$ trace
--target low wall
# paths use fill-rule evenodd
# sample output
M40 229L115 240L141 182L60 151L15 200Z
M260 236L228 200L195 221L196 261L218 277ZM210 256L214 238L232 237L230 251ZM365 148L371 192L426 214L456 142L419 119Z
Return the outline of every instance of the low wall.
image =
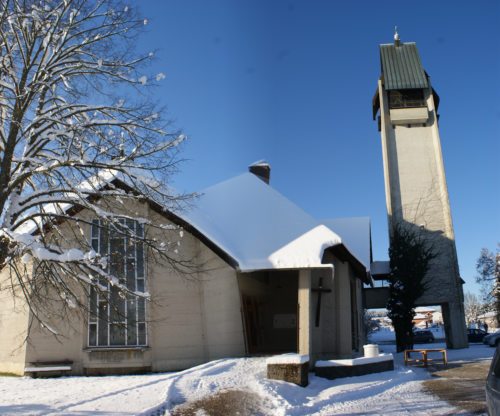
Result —
M364 357L352 359L320 361L317 361L315 365L315 373L317 376L329 379L358 376L374 373L388 371L392 371L394 368L394 363L392 354L381 354L376 357Z
M308 375L309 373L309 355L289 354L283 354L283 355L272 357L266 360L267 368L267 378L270 379L279 380L293 383L302 387L306 387L309 383Z

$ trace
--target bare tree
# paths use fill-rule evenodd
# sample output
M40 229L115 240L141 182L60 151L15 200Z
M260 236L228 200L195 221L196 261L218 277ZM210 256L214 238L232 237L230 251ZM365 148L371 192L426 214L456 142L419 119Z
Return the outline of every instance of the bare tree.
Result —
M476 264L476 269L478 273L476 280L481 286L482 297L487 306L487 309L495 311L497 315L497 324L500 323L500 245L499 245L495 254L484 247L482 250Z
M467 325L478 322L478 318L484 311L484 307L479 298L476 294L470 292L466 292L464 296L464 306L465 314Z
M51 301L76 309L87 307L87 300L78 295L82 291L88 295L93 291L108 293L110 285L122 296L147 296L146 288L128 285L121 269L113 266L113 257L121 254L94 248L84 231L91 227L112 238L121 237L127 244L141 247L179 269L190 266L176 256L170 240L149 237L147 228L169 229L168 225L154 223L135 212L124 214L131 202L153 201L162 209L175 209L187 196L176 195L166 186L178 163L177 150L185 136L173 131L152 98L151 90L165 75L146 73L152 53L137 53L134 49L135 41L147 22L133 9L117 0L0 0L0 267L10 272L9 284L3 283L2 288L9 288L26 299L36 319L44 320L40 310ZM94 220L84 219L74 213L86 209Z
M377 319L373 319L377 316L373 312L366 309L364 310L363 321L365 329L367 335L372 333L380 329L380 323Z

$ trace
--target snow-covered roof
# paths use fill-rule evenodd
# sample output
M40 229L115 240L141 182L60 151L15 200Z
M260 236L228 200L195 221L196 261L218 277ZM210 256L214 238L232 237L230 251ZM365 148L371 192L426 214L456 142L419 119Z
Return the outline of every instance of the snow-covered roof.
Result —
M370 270L371 256L371 240L370 221L369 217L348 217L346 218L340 218L328 219L321 221L328 227L341 237L343 243L360 262L365 266L366 270Z
M487 312L483 314L478 316L479 319L490 318L496 317L496 312L492 311L494 312Z
M178 215L234 259L236 260L241 271L278 269L332 267L322 263L324 251L329 247L339 245L343 242L338 235L251 173L245 173L205 189L192 209Z
M420 307L416 307L415 310L416 313L431 313L436 312L436 308L435 308L424 306Z
M109 170L102 170L97 174L83 181L74 188L74 192L68 191L64 196L68 202L61 203L61 202L43 204L43 209L46 214L51 215L49 214L65 213L73 207L75 206L75 202L79 200L80 195L103 188L115 179L119 178L124 182L122 175L114 171ZM37 217L23 223L16 229L15 234L20 235L28 235L37 231L43 224L43 218ZM58 195L54 200L61 200ZM48 199L46 195L44 195L44 200Z
M242 271L331 267L331 264L322 263L324 252L327 248L338 246L350 255L355 263L366 261L366 244L369 244L369 232L360 233L369 222L368 218L358 223L352 233L348 232L347 221L339 221L340 226L352 245L358 249L358 253L351 251L350 246L346 248L341 237L329 228L315 219L253 174L245 173L203 190L190 210L173 213L183 221L207 242L234 261L233 265ZM92 190L105 186L116 179L129 186L127 179L118 173L105 171L82 183L77 189L81 192ZM47 204L46 210L65 212L73 205L68 197L68 203ZM22 233L30 234L38 228L36 223L27 223L22 228ZM167 211L172 209L162 205L160 201L151 201ZM353 237L362 234L368 239L361 244L358 237Z
M268 163L265 159L261 159L257 161L256 161L249 165L250 167L253 166L259 166L270 167L269 161Z
M61 196L57 195L53 197L54 203L48 202L43 204L43 209L46 215L67 213L84 199L88 198L90 194L98 192L115 181L125 185L128 187L142 190L152 202L161 205L166 210L173 208L165 205L169 203L161 193L170 194L168 189L150 172L144 169L132 168L128 168L127 174L113 169L101 169L95 174L82 181L72 188L68 186L68 191L64 193L64 198L68 202L60 202ZM21 224L12 235L26 235L33 234L45 224L43 218L37 217L29 220ZM42 194L44 201L51 200L47 196L45 191ZM162 190L155 194L151 190L157 188Z

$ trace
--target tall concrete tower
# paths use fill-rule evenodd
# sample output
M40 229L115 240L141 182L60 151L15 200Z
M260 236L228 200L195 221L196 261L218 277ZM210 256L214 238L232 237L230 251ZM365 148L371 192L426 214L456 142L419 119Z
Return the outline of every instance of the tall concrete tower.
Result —
M378 126L381 133L387 212L390 233L396 223L402 223L424 233L432 244L438 255L432 264L428 277L430 284L429 288L418 302L419 306L441 305L448 346L453 349L467 347L467 340L464 314L462 281L459 274L455 243L438 126L438 112L439 98L431 85L428 74L423 69L417 48L415 43L401 43L396 32L393 44L380 44L381 74L373 101L373 115L375 120L379 111Z

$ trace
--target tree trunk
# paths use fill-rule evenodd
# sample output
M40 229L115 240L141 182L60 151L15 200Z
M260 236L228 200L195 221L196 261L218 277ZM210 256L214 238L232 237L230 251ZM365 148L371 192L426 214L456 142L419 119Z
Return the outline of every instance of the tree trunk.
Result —
M8 256L10 240L9 239L5 237L1 237L0 240L0 271L4 268L6 264L5 263Z
M413 349L414 344L413 343L413 336L412 327L413 327L412 323L408 324L407 322L397 322L399 323L394 323L394 325L396 336L396 342L397 352L401 352L407 349Z

